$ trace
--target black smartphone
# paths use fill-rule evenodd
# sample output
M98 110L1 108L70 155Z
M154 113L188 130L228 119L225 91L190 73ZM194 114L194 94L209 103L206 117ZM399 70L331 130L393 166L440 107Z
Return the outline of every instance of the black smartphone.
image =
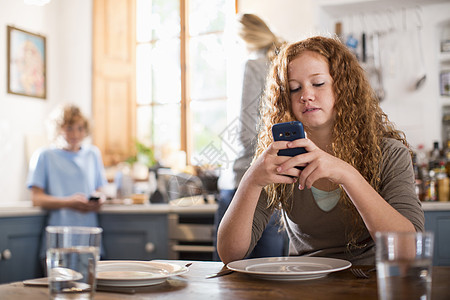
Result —
M100 197L96 196L90 196L89 199L89 201L97 201L97 203L100 199Z
M290 122L280 123L273 125L272 130L274 141L293 141L298 139L305 138L305 134L302 122L296 121L292 121ZM293 157L307 152L305 148L301 147L285 149L279 150L278 155L283 156L289 156ZM303 167L296 167L302 170L305 168Z

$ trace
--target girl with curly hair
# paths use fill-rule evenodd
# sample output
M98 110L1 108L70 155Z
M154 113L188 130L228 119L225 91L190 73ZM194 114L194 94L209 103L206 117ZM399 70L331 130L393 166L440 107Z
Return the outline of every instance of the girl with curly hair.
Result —
M403 133L397 130L379 106L379 102L355 56L338 39L318 36L284 46L274 60L269 74L261 108L261 120L256 153L252 164L243 177L236 193L219 227L217 247L221 260L225 263L244 258L248 255L261 235L273 210L279 208L282 213L282 220L289 237L289 255L322 256L345 259L360 265L375 264L375 248L374 237L376 231L424 231L424 214L414 188L414 174L409 146ZM273 140L271 129L275 123L301 121L308 137L290 142ZM276 155L280 149L304 147L308 152L292 157Z

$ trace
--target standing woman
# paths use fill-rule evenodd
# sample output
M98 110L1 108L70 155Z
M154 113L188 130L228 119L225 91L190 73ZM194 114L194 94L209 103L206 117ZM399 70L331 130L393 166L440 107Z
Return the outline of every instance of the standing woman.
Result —
M106 184L104 168L99 149L93 145L82 143L89 134L89 123L87 118L83 115L78 107L73 105L67 105L56 110L53 114L50 124L54 133L54 143L51 147L40 149L34 153L31 159L27 185L31 192L33 205L48 210L48 226L84 226L95 227L99 226L97 212L102 205L102 201L89 201L89 197L99 192L100 187ZM43 243L41 258L45 256L45 243Z
M377 99L355 56L336 38L313 37L284 47L274 61L262 107L262 127L259 135L257 152L253 163L243 177L235 196L220 225L218 236L218 252L224 263L244 258L254 247L273 209L281 208L285 225L289 236L289 255L322 256L344 259L362 265L375 263L375 249L374 236L376 231L424 231L424 214L414 188L414 175L410 151L403 133L396 130L380 107ZM290 142L282 141L274 142L270 130L275 123L294 121L302 121L308 138ZM305 147L308 152L294 157L277 156L279 149ZM305 166L302 171L295 166Z
M244 173L249 167L255 152L257 136L257 124L259 120L259 107L271 61L282 44L281 40L274 34L263 20L254 14L240 14L237 19L238 35L245 44L248 54L248 58L245 63L242 85L242 92L238 103L233 103L232 108L240 107L238 119L239 129L234 151L238 153L232 165L232 169L222 174L219 180L220 197L218 203L218 209L215 216L215 224L217 228L235 193ZM285 231L280 231L279 217L276 211L270 220L253 252L249 253L249 257L283 256L285 252L286 236Z

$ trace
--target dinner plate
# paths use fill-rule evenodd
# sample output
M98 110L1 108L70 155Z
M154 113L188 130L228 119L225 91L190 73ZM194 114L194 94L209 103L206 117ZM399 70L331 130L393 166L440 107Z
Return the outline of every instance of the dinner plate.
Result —
M97 284L103 286L134 287L154 285L166 281L168 277L184 274L189 270L184 266L180 266L175 264L149 261L126 261L115 260L113 261L99 261L97 267Z
M308 280L315 279L327 276L330 273L346 269L350 267L351 263L345 260L331 258L317 257L270 257L268 258L258 258L235 261L228 264L227 267L234 271L248 274L260 278L270 280L296 281L301 280Z

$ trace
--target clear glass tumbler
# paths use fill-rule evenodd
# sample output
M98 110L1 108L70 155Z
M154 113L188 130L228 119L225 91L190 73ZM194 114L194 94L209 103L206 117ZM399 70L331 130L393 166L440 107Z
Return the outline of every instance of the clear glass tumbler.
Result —
M96 267L100 254L101 236L103 229L96 227L79 227L57 226L46 226L47 250L47 255L46 259L49 284L50 299L93 299L96 286Z

